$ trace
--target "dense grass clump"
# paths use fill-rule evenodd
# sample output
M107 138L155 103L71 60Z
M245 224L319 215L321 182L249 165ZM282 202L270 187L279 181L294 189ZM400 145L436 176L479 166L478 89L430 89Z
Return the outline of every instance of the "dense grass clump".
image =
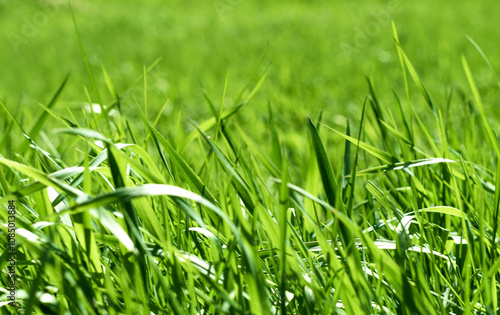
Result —
M0 202L6 210L10 200L16 201L17 307L8 306L7 295L2 293L2 314L241 314L495 314L499 311L498 298L500 265L498 239L500 189L498 126L492 125L465 57L461 62L470 89L456 98L451 92L446 104L435 104L394 34L406 91L394 93L394 103L380 103L370 79L360 118L332 128L325 117L303 118L306 130L300 155L290 146L275 119L276 110L269 103L266 128L267 142L253 140L252 134L240 126L239 110L253 100L272 67L250 79L229 107L225 101L226 89L217 104L206 92L204 96L212 117L200 123L189 121L191 130L184 127L188 113L161 119L162 111L152 112L144 87L144 100L137 100L136 117L124 114L121 101L131 95L117 91L103 66L101 75L113 100L104 105L96 87L92 68L87 64L96 100L90 99L80 113L59 109L58 99L64 91L66 79L48 104L42 104L35 123L28 126L13 113L13 104L0 103L6 117L5 134L0 141ZM2 224L0 245L3 288L9 281L5 272L8 261L7 226ZM427 107L415 110L420 101L411 92L414 82ZM145 87L150 69L145 68L141 80ZM8 211L0 211L2 223L8 221Z

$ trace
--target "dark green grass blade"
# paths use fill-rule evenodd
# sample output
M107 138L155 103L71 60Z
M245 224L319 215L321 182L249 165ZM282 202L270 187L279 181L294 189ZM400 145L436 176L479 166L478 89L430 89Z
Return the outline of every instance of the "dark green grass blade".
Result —
M326 196L328 201L330 205L335 206L336 199L337 185L331 165L330 160L324 148L317 130L314 124L309 117L309 122L308 126L317 162L320 172Z

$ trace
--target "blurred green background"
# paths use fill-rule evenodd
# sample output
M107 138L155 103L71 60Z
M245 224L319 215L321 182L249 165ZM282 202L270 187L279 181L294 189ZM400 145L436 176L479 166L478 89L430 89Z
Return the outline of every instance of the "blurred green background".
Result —
M281 129L289 135L286 143L299 145L304 135L306 116L317 117L322 110L326 124L345 127L345 117L359 119L362 103L368 91L365 75L370 77L382 102L394 103L392 89L404 99L404 84L393 38L390 20L395 20L402 46L423 80L438 107L444 107L446 98L453 87L467 89L460 59L462 54L467 56L486 104L492 112L499 99L492 73L465 35L469 35L479 44L492 63L493 68L498 69L500 6L494 1L471 2L467 1L299 1L277 2L244 0L184 1L79 1L73 0L72 4L85 48L104 102L108 105L113 99L106 89L99 63L105 66L119 93L123 92L142 75L143 67L162 57L161 63L147 76L149 116L152 120L168 98L169 102L159 127L166 130L176 112L182 111L182 117L203 120L211 116L203 96L204 89L215 102L221 99L226 75L229 71L228 95L225 107L230 105L257 66L257 75L253 84L271 62L269 75L255 99L238 114L238 121L257 137L266 137L262 127L266 121L268 100L272 105ZM34 110L40 111L36 101L46 104L68 73L72 76L55 110L67 115L66 107L77 108L87 100L83 86L87 87L96 103L79 49L68 4L64 1L24 1L2 0L0 4L1 53L0 97L29 127ZM134 120L137 103L143 106L142 82L124 101L124 108ZM426 110L420 97L415 95L414 102L421 102L422 110ZM418 94L418 90L412 86L412 93Z

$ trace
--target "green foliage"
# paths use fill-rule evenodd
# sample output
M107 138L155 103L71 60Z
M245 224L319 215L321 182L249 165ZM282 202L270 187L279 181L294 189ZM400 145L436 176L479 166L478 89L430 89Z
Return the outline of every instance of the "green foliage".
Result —
M8 134L0 143L0 206L6 210L9 200L16 200L17 299L18 309L6 305L6 290L0 294L1 314L340 314L497 314L500 265L498 242L500 202L500 148L496 132L499 128L488 112L489 107L475 81L474 72L464 56L461 63L470 94L460 88L443 103L434 98L402 46L394 26L395 48L403 71L402 92L395 88L393 95L380 97L370 78L360 116L347 121L345 132L329 118L304 119L300 145L293 145L295 134L288 133L273 102L264 102L268 112L265 125L242 110L254 105L273 74L272 66L255 65L250 79L237 91L234 103L227 107L231 82L227 74L219 108L206 90L201 93L212 116L188 125L179 122L192 118L187 111L162 117L164 108L148 98L148 75L158 63L143 68L142 75L121 94L103 65L93 66L89 63L78 31L77 35L83 58L98 105L87 104L63 114L61 100L69 83L67 77L30 125L14 109L16 104L0 101ZM3 223L0 229L0 260L2 288L7 287L7 227ZM122 110L122 103L129 100L137 83L143 81L143 101L136 100L135 114ZM112 101L104 104L99 94L100 84L109 90ZM479 46L471 40L481 57L493 68ZM7 223L8 211L0 211L0 220ZM267 133L267 143L260 138Z

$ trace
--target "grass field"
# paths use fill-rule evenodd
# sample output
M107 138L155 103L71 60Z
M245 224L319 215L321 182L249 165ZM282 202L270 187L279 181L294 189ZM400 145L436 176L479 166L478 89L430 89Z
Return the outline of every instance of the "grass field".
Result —
M499 96L498 19L500 8L492 1L473 3L376 1L370 2L291 1L285 4L241 0L120 2L44 1L20 3L0 0L1 53L0 108L3 132L0 138L0 258L1 276L0 309L2 314L495 314L499 312L500 267L499 230L500 191ZM15 306L10 305L9 296L15 296Z

